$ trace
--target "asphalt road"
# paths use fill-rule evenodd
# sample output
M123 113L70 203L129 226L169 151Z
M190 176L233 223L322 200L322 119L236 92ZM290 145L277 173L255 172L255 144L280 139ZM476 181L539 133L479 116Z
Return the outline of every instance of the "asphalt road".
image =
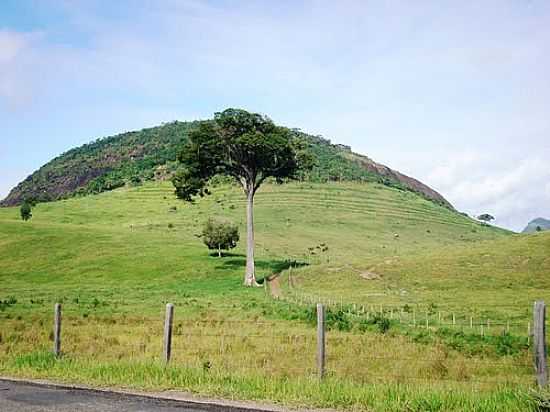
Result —
M186 402L157 400L138 396L107 393L77 389L66 389L0 380L0 412L7 412L119 412L168 412L231 411L238 411L243 409L202 405L192 405Z

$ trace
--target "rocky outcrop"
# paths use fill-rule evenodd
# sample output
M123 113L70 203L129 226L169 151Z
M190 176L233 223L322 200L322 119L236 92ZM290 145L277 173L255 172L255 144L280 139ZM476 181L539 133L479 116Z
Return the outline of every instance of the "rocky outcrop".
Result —
M410 190L422 195L426 198L451 209L454 207L441 194L418 180L403 174L384 165L378 163L367 157L353 153L350 158L359 163L368 170L381 176L398 182Z

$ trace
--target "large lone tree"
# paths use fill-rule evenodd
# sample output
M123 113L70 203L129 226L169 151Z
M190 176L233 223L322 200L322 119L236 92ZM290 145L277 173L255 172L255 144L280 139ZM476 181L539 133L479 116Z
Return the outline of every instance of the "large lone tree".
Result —
M289 129L275 125L267 116L231 108L214 114L214 120L202 122L197 129L190 133L189 140L178 156L181 167L172 179L176 190L176 195L183 200L192 201L197 195L202 196L209 194L208 183L215 175L223 175L233 177L243 189L247 200L247 248L244 284L248 286L256 285L254 254L254 226L253 209L254 197L261 184L268 178L275 178L278 183L286 179L296 179L299 175L299 170L312 167L312 159L303 149L303 142L296 138Z

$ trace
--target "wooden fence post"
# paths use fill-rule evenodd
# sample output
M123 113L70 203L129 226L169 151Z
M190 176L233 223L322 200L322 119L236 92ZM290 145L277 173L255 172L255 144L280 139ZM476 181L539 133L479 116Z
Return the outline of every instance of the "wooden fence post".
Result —
M545 326L546 316L546 307L544 301L536 301L534 305L534 329L533 344L534 362L536 378L538 384L541 388L546 386L548 382L547 355L546 344L546 330Z
M319 379L323 379L325 372L325 310L323 304L319 303L317 306L317 363Z
M171 353L172 333L173 323L174 305L169 302L166 306L165 322L164 327L164 361L167 365L169 362L171 357Z
M293 287L292 278L292 264L289 268L288 279L288 284L289 288L292 288Z
M56 302L54 309L54 353L55 357L60 357L61 353L61 304Z

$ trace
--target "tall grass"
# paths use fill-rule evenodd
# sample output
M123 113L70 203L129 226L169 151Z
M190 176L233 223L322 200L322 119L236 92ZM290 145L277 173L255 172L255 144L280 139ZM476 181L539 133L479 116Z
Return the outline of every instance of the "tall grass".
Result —
M90 385L128 387L150 390L174 389L214 396L283 403L288 406L302 406L365 411L371 410L382 411L502 411L508 412L534 410L536 403L527 391L513 386L503 386L490 391L478 392L466 387L458 387L444 383L426 385L402 383L386 384L358 384L344 378L330 377L320 383L315 377L279 377L250 373L243 375L237 372L230 373L204 369L175 366L166 367L157 362L132 362L120 361L107 363L66 357L56 361L51 354L39 352L19 356L0 364L0 372L16 375L55 379L62 381L83 381Z

